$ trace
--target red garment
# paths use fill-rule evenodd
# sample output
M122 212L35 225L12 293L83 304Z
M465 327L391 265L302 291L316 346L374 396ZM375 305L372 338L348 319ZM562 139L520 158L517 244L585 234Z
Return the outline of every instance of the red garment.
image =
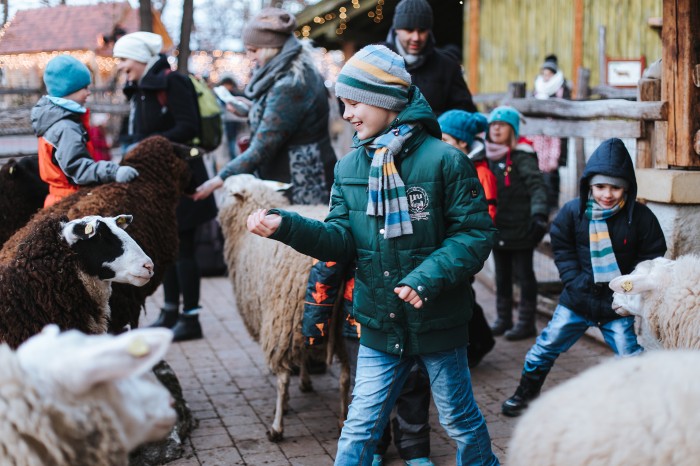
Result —
M479 180L484 190L485 196L488 206L488 211L491 218L495 223L495 219L497 210L497 181L495 176L490 169L486 160L480 160L475 162L475 166Z
M88 146L88 150L91 154L93 159L96 161L111 161L111 154L109 145L106 138L104 128L97 126L93 127L87 127L89 138L89 144L92 144L93 149L91 152Z

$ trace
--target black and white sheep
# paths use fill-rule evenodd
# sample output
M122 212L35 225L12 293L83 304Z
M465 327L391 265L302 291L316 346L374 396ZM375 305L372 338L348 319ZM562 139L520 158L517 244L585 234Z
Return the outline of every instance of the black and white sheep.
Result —
M48 192L48 185L42 181L39 175L38 157L32 156L17 160L12 158L0 168L0 247L16 231L27 223L33 214L43 207L44 200Z
M47 217L65 215L70 219L91 215L113 216L122 213L133 214L134 220L129 230L130 234L151 258L154 264L154 275L149 283L139 288L126 284L114 284L110 305L112 312L108 330L117 333L126 326L137 327L140 314L147 297L154 293L162 281L164 270L176 260L178 244L176 209L183 193L189 188L194 188L190 183L191 173L186 159L193 157L188 148L173 144L163 137L155 136L144 140L127 154L121 164L133 167L138 170L139 176L129 183L110 183L82 189L48 208L42 210L33 217L28 224L11 237L0 252L0 263L6 262L28 230L32 229L36 223Z
M301 367L300 382L302 391L310 391L311 385L304 361L306 356L301 329L305 292L313 258L306 256L279 242L270 242L256 235L250 234L246 227L246 217L256 209L272 206L281 207L311 218L322 219L327 215L328 207L324 205L291 205L283 194L275 190L274 183L260 180L250 175L237 175L227 179L224 185L224 194L219 211L219 220L225 240L224 253L233 287L237 308L251 336L260 343L268 366L277 377L277 395L274 419L268 431L268 439L279 442L283 436L283 413L286 409L291 371L294 365ZM341 421L346 418L349 384L349 368L343 345L342 339L331 336L329 349L339 357L341 363L340 386Z
M700 427L700 376L700 352L694 350L649 351L640 356L612 360L589 369L548 391L532 403L517 424L509 445L507 462L508 466L569 466L602 465L608 466L655 465L694 466L700 457L700 443L696 440Z
M8 261L0 264L0 341L14 348L52 322L64 329L76 329L86 333L97 334L106 332L110 309L111 283L124 283L139 287L145 285L153 275L153 263L140 247L124 230L131 223L132 217L127 214L114 217L90 216L71 221L64 217L46 217L33 225Z
M700 349L700 255L684 255L675 260L659 258L640 263L631 274L621 276L612 280L609 286L614 292L613 307L619 315L637 315L639 323L638 340L645 349Z
M6 344L0 346L0 464L35 466L123 466L128 464L128 453L142 443L158 440L167 436L176 419L169 392L158 382L150 370L165 354L172 339L172 331L165 329L139 329L115 337L110 335L89 336L74 330L60 333L57 326L51 325L25 342L14 353Z

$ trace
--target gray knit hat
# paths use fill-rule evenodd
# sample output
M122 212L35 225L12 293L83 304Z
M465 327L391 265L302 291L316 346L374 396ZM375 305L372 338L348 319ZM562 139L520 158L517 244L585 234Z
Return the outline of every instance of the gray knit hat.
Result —
M393 111L402 111L408 103L408 91L411 84L411 76L406 70L403 58L383 45L370 45L363 48L350 58L341 70L337 78L335 90L337 97L344 98Z
M265 8L259 12L256 16L249 20L245 26L242 33L242 38L245 45L257 48L281 48L292 34L297 25L295 16L282 9L276 8Z
M396 7L393 19L393 29L406 29L410 30L417 29L432 29L433 25L433 12L431 7L426 0L402 0Z
M623 178L610 176L602 174L596 174L590 178L589 185L592 186L598 184L606 184L618 187L627 190L629 186L629 182Z

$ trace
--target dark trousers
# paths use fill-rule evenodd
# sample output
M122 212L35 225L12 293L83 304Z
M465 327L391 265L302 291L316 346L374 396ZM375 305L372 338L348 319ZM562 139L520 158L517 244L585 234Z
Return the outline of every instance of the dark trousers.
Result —
M513 275L515 274L521 288L521 302L535 302L537 298L537 283L533 266L533 248L518 250L493 250L496 278L496 289L497 297L503 299L512 300L513 294Z
M188 311L199 307L200 291L200 275L199 268L195 259L195 229L178 232L179 246L178 257L175 263L169 267L164 274L163 282L164 300L166 306L179 306L180 296L182 294L183 306L183 310Z

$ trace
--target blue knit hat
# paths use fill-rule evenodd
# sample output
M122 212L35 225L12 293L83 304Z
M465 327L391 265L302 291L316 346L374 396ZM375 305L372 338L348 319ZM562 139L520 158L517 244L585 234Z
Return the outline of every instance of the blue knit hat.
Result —
M504 122L508 124L513 128L515 137L517 138L519 134L520 113L514 108L509 106L501 106L496 108L490 113L488 121L489 125L494 122Z
M81 62L77 59L69 55L58 55L49 61L46 66L43 78L45 84L49 95L55 97L64 97L88 86L92 81L89 69Z
M458 140L466 142L468 146L471 146L476 135L488 129L488 123L486 117L479 113L472 113L462 110L449 110L438 117L438 122L442 131Z
M337 78L335 89L336 97L343 98L394 111L402 111L408 103L408 93L411 83L411 76L406 70L403 58L383 45L369 45L360 50L348 60L341 70Z

